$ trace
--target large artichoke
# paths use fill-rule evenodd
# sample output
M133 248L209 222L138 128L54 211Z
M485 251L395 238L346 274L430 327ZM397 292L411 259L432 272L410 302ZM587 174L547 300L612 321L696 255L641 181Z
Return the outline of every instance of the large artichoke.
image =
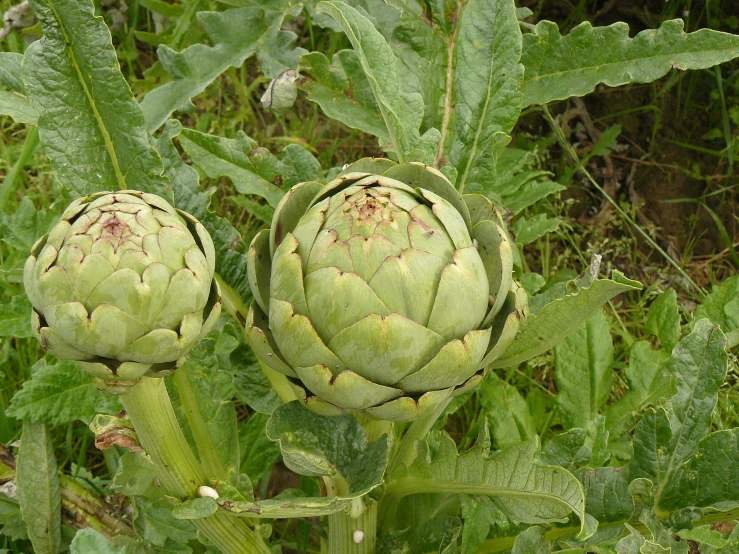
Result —
M214 280L215 250L209 234L195 218L174 208L160 197L136 191L122 191L114 193L99 193L75 200L50 232L35 244L24 268L25 289L33 305L32 320L34 332L44 347L57 358L79 360L85 369L108 384L109 388L130 386L145 374L162 374L175 368L178 362L217 321L220 311L219 291Z
M421 164L396 164L388 160L363 159L347 168L337 179L325 185L314 182L301 183L288 192L276 209L271 228L255 236L249 251L249 280L255 298L247 318L248 340L261 362L290 377L300 397L314 410L326 415L354 409L385 420L414 420L449 396L468 389L481 380L481 369L502 354L515 336L526 305L526 294L512 279L512 249L499 214L488 199L478 194L461 195L440 172Z

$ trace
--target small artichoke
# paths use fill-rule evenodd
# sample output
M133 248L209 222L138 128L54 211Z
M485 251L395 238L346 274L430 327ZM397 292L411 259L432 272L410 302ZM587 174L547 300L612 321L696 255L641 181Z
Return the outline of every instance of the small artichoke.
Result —
M249 249L248 275L254 298L247 320L247 337L257 357L269 367L288 376L305 404L318 413L335 414L354 409L384 420L412 421L435 407L441 400L469 389L480 381L483 368L502 354L516 334L527 303L526 294L512 278L512 248L499 213L488 199L478 194L461 195L441 172L418 163L398 164L386 159L364 159L348 167L338 178L324 186L316 182L301 183L289 191L276 209L271 228L256 235Z
M220 299L217 285L214 280L215 250L208 232L195 218L174 208L159 196L128 190L114 193L98 193L73 201L52 230L35 244L24 268L24 285L32 304L32 327L43 347L58 358L76 360L90 373L103 381L111 392L121 392L139 380L143 374L162 375L174 369L200 338L211 330L220 315Z

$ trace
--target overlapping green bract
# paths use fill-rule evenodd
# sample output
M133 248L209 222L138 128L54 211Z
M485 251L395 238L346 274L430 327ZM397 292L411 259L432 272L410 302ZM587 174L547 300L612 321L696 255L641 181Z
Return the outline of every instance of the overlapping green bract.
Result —
M525 292L513 280L511 246L498 211L481 195L460 195L441 173L420 163L398 164L388 160L363 159L348 167L337 179L324 186L316 182L301 183L288 192L276 210L272 227L256 236L249 251L249 280L255 298L247 322L249 340L256 355L268 366L289 376L308 406L326 415L356 409L386 420L413 420L446 398L478 383L481 369L501 355L514 338L527 305Z
M124 390L145 374L162 374L173 369L201 337L212 329L220 314L219 292L214 280L215 252L210 235L195 218L174 208L158 196L136 191L123 191L115 193L97 193L74 201L49 233L35 244L24 268L24 280L26 291L33 305L32 326L38 339L47 350L58 358L78 360L85 369L105 382L109 391Z

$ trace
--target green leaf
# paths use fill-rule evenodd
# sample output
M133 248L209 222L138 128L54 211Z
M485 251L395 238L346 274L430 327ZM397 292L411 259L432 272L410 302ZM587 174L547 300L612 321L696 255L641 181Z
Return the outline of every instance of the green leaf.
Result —
M27 540L28 536L27 527L23 520L21 515L19 503L15 500L0 492L0 532L2 536L10 538L12 540Z
M31 5L43 28L44 36L27 49L23 65L23 77L27 93L39 116L38 124L41 142L61 183L80 195L106 190L136 189L172 197L166 180L162 175L162 163L156 151L150 146L144 126L143 114L120 70L109 31L101 17L95 17L92 2L69 0L31 0Z
M173 512L174 517L181 520L189 520L206 518L215 514L218 509L218 504L214 498L208 497L202 497L186 501L174 507Z
M649 410L638 424L634 436L634 454L629 466L629 478L646 478L651 480L656 487L655 506L662 511L675 504L673 492L677 482L686 476L680 466L693 457L710 429L712 413L717 403L718 391L726 376L728 359L725 349L726 340L721 330L706 318L696 324L693 332L680 341L673 351L667 366L675 381L675 393L663 409ZM680 488L680 502L684 502L686 489Z
M298 184L306 181L323 179L323 172L320 164L316 158L305 148L298 144L289 144L283 149L282 154L277 170L282 179L282 189L287 190Z
M38 118L38 114L32 106L27 97L21 75L21 66L23 55L10 52L0 52L0 114L9 116L16 122L36 125Z
M619 22L606 27L593 27L588 21L578 25L567 36L561 36L555 23L548 21L539 22L532 33L524 35L522 61L526 69L523 83L524 105L541 104L574 96L583 96L593 91L598 83L604 83L608 86L618 86L630 83L649 83L665 75L673 68L683 70L707 68L739 57L739 36L705 29L689 34L683 33L684 21L677 19L665 21L659 29L650 29L640 32L631 40L627 23Z
M113 548L105 537L97 531L89 527L78 530L70 546L70 554L118 554L124 551L120 549Z
M319 52L311 52L301 57L299 65L300 70L309 77L304 80L300 86L310 100L318 104L329 118L340 121L350 127L378 137L380 144L385 145L391 142L387 128L384 123L370 84L363 70L355 50L341 50L334 55L330 66L327 56Z
M31 309L31 304L26 295L17 295L4 302L0 303L0 337L13 337L24 338L33 336L30 319Z
M494 372L489 372L480 386L479 397L481 405L490 425L495 447L501 449L535 438L537 434L533 418L524 399L516 388L500 380Z
M241 424L239 430L239 441L242 454L240 472L248 475L251 481L256 484L259 480L268 475L280 455L280 449L278 444L272 441L267 437L265 427L269 418L266 414L256 413L249 418L245 424Z
M727 336L728 342L727 347L732 348L739 344L739 274L728 278L719 285L713 287L712 292L705 297L703 303L696 309L696 319L708 317L715 323L721 325L722 329Z
M339 23L352 44L369 82L386 125L393 148L401 162L412 161L432 162L437 149L440 137L438 129L430 129L421 137L419 130L424 113L423 99L419 93L406 93L399 78L397 67L397 58L385 39L368 19L355 9L341 2L320 2L315 10L319 13L327 13Z
M658 338L661 348L665 351L669 353L679 341L681 336L680 319L680 315L678 309L676 289L669 289L657 297L657 299L650 305L646 326L646 330L650 333Z
M299 3L289 9L283 10L264 9L260 7L237 8L218 12L201 12L197 14L198 23L204 28L213 46L202 44L195 44L178 53L165 45L161 45L158 50L159 59L166 71L172 75L173 80L150 91L141 102L146 121L146 128L152 133L166 122L175 110L192 110L191 98L203 92L207 86L230 67L240 67L249 56L256 54L265 75L272 79L286 69L296 69L300 55L306 50L293 47L297 36L292 32L280 30L285 17L298 15L303 8Z
M24 421L19 454L17 460L17 474L18 498L23 519L27 526L28 534L36 554L56 554L60 551L61 539L61 492L57 472L57 467L52 440L46 425Z
M59 215L54 209L43 209L37 210L30 198L24 197L13 214L0 213L0 229L3 235L1 240L24 255L28 254L39 237L45 234Z
M557 230L562 222L561 218L555 217L550 217L545 214L538 214L528 219L520 217L515 221L511 228L514 234L516 243L520 246L524 246L537 240L546 234Z
M544 537L544 528L540 526L531 526L518 535L511 550L511 554L546 554L551 551Z
M287 502L278 498L257 502L241 501L230 502L229 509L236 513L245 513L253 517L303 517L333 513L347 508L353 499L361 497L381 485L387 462L387 436L383 435L378 441L368 443L364 430L352 416L327 417L318 415L304 407L296 400L275 409L267 425L267 434L270 439L279 443L285 465L292 470L302 475L321 476L336 483L336 495L316 498L299 497Z
M352 485L352 490L362 490L364 495L380 484L386 463L386 443L385 438L368 444L364 429L352 416L327 417L319 415L305 408L297 400L276 408L267 425L267 434L270 439L279 443L284 463L292 470L303 475L342 478Z
M475 192L489 188L495 177L496 162L494 146L495 136L508 135L517 121L520 113L522 96L520 86L525 68L519 62L521 56L522 38L513 0L471 0L465 7L460 18L454 53L454 136L449 155L449 163L456 167L459 173L457 184L460 191Z
M548 350L565 338L599 307L615 296L623 292L641 289L641 284L626 278L618 270L613 270L611 279L596 279L584 288L580 288L560 298L553 300L524 318L516 338L500 358L492 363L490 367L497 368L516 365Z
M34 125L38 124L38 114L31 104L27 97L19 93L0 89L0 115L9 115L16 123L24 123Z
M539 446L538 439L517 444L491 455L487 426L483 424L476 446L460 454L453 440L446 433L442 433L438 453L428 462L428 446L424 443L418 443L419 450L415 462L409 467L402 465L386 485L385 495L382 502L388 509L381 515L380 528L384 521L392 521L400 499L410 494L428 493L457 494L469 494L488 497L508 516L523 523L532 524L566 521L573 511L580 519L584 530L585 520L585 501L583 489L579 481L564 468L544 465L538 459Z
M608 429L612 434L617 436L629 430L636 422L638 417L645 409L670 393L671 381L665 367L669 354L662 351L653 350L649 342L644 340L640 340L633 343L629 351L629 361L624 373L629 386L628 391L620 400L606 408L605 412Z
M10 416L35 422L59 425L78 420L89 423L96 413L113 414L123 409L117 397L109 397L100 392L93 383L93 378L79 367L75 361L62 361L52 365L46 365L41 361L31 379L24 382L22 388L16 392L6 413Z
M216 252L216 272L245 305L251 300L251 292L246 278L245 280L247 261L246 252L248 247L237 230L226 220L218 216L210 210L211 197L213 190L206 192L201 191L196 170L183 162L172 141L183 129L178 121L168 121L156 144L164 162L165 174L171 181L177 207L191 214L200 220L212 237ZM229 292L222 286L222 293L225 297Z
M587 513L601 522L616 522L630 519L635 510L634 502L629 492L629 484L624 475L624 468L605 467L596 469L585 468L578 470L577 475L585 488Z
M284 191L273 184L277 174L278 160L265 149L257 147L256 143L240 130L235 140L210 135L183 128L180 138L180 143L193 162L211 178L226 176L231 179L237 191L242 194L256 195L264 198L275 208L284 195Z
M677 534L681 539L693 541L703 546L707 546L719 549L729 544L729 541L723 538L722 534L718 531L710 529L710 525L701 525L690 529L682 529Z
M559 393L556 400L565 430L575 427L585 428L595 418L608 399L613 381L612 372L614 348L610 332L610 325L602 310L598 310L554 349L555 359L555 370L554 379Z

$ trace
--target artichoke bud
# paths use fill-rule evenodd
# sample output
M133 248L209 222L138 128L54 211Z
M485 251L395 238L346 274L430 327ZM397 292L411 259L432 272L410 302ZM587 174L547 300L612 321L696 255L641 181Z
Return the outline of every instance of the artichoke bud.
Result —
M220 294L215 280L215 250L208 232L193 216L174 208L159 196L130 190L112 193L98 193L75 200L48 234L35 244L24 268L25 290L32 304L32 326L36 336L46 350L57 358L75 360L97 380L100 388L112 393L123 393L144 375L161 376L173 371L196 342L213 328L220 314Z
M337 179L325 185L314 182L301 183L288 192L276 209L271 228L255 236L249 251L248 275L254 298L247 320L247 335L254 352L264 364L288 376L307 406L325 415L357 410L384 420L413 421L450 396L468 389L480 380L483 368L503 353L516 334L523 311L522 289L513 282L513 248L496 209L488 199L478 194L461 195L441 173L420 163L398 164L386 159L364 159L346 168Z

